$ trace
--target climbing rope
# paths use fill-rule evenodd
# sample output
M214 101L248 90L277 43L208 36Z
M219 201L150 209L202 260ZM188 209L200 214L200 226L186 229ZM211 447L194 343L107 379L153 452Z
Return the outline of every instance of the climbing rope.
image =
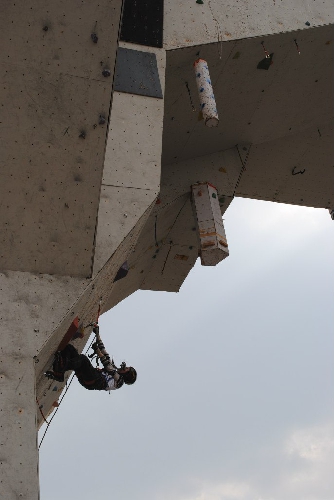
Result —
M41 406L36 396L36 402L40 411L40 412L42 416L42 417L47 424L49 424L49 423L45 417L45 416L42 410L42 404Z
M59 401L58 408L57 406L52 416L49 421L47 421L42 411L36 397L36 401L39 406L39 409L42 415L44 420L47 424L47 426L45 430L41 440L39 444L38 449L40 449L46 434L52 421L59 409L60 405L64 398L72 382L75 375L73 373L69 381L70 382L66 381L66 388ZM93 339L85 353L86 355L94 342L94 339Z
M243 174L246 169L246 166L250 151L251 147L251 144L247 152L246 156L245 161L243 161L240 153L238 145L237 146L237 150L242 167L239 174L234 190L232 197L234 198L235 196L236 191L239 185L241 178Z

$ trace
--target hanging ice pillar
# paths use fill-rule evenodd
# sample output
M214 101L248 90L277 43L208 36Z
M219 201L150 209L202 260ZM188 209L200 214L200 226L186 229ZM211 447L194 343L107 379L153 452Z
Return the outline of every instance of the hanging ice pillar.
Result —
M200 250L201 264L207 266L215 266L221 261L229 255L228 247L216 188L208 182L204 183L199 183L192 186L192 191L193 203L197 221L200 244Z

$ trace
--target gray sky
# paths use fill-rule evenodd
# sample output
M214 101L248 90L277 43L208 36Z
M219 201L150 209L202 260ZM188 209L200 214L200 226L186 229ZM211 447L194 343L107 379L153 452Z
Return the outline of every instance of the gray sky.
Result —
M198 262L178 294L139 291L100 318L100 330L107 348L118 364L123 360L136 367L139 376L136 384L111 393L86 390L74 381L47 433L41 448L40 459L41 500L98 500L108 498L120 500L334 500L334 389L334 328L333 324L334 272L334 223L326 210L240 199L235 199L224 216L230 256L215 268L201 267Z

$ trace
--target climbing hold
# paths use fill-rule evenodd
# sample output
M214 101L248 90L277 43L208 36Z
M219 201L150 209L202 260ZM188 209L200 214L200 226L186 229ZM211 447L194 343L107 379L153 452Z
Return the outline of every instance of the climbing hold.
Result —
M273 53L271 53L267 58L267 56L258 63L257 68L258 69L269 70L270 67L273 63Z
M310 22L306 21L308 22L305 22L306 27L307 26L310 26Z
M113 282L116 282L123 278L127 276L129 269L128 263L129 262L125 261L118 270L114 279Z
M43 28L43 31L47 32L49 28L46 24Z
M55 387L51 390L53 391L57 391L58 389L58 387L57 386L53 386Z
M189 257L190 256L185 255L177 254L174 257L174 259L178 260L187 261Z
M292 171L292 175L294 175L303 174L306 170L307 169L300 170L296 172L295 170L297 167L295 166Z
M212 87L208 66L206 61L202 59L197 59L194 63L194 68L195 72L201 107L202 114L204 119L205 125L209 127L213 127L218 126L219 123L218 112L216 107L216 103Z
M204 4L203 0L196 0L196 3L199 4Z
M105 68L102 72L102 75L105 77L110 77L111 75L111 71L109 69Z
M79 137L79 138L84 139L86 138L86 134L85 131L81 131Z
M95 42L95 45L98 41L98 35L97 37L96 33L92 33L91 36L91 38L94 44Z
M106 121L105 117L101 114L99 116L99 125L104 125Z

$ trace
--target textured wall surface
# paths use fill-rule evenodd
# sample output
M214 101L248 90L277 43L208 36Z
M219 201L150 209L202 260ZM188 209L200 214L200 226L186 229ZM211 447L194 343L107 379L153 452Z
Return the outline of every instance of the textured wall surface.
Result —
M61 0L47 3L35 0L21 4L7 3L2 8L1 20L2 46L2 75L1 103L5 112L1 121L0 145L3 152L1 160L3 190L0 226L2 237L1 269L6 269L87 277L91 274L99 196L111 95L121 9L121 1L100 1L98 6L76 0L68 3ZM100 116L105 117L105 123L101 122Z
M155 199L159 192L161 172L161 156L164 104L163 99L145 95L140 95L127 92L115 92L113 98L113 105L110 117L110 125L106 148L105 163L103 173L96 242L94 273L98 272L132 228ZM165 71L165 50L148 47L138 46L122 43L122 48L128 47L129 51L134 50L155 56L158 73L155 75L160 84L160 88L164 89ZM152 74L141 74L138 87L145 85L141 82L144 75L149 80Z
M165 0L164 47L168 50L188 46L215 43L274 34L297 30L302 30L308 27L322 26L333 22L334 16L333 4L331 0L325 0L320 3L306 0L296 0L292 2L288 0L255 0L251 2L247 0L203 0L203 4L198 4L195 0L190 2L178 2L174 0Z

